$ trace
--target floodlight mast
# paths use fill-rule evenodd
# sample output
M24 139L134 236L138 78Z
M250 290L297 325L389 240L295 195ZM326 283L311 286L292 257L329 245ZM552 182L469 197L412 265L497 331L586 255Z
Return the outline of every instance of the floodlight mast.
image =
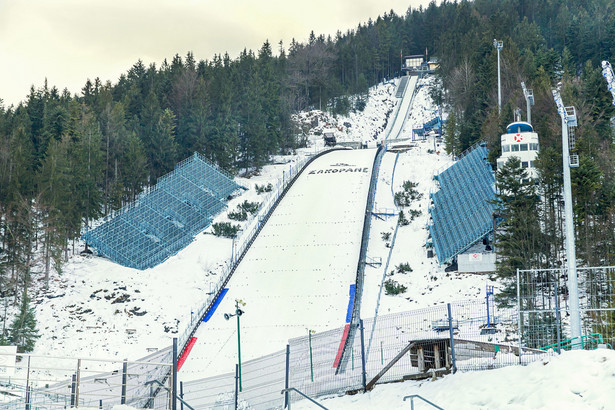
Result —
M521 82L521 84L526 101L526 110L527 114L526 118L527 122L531 124L531 106L534 105L534 99L533 90L531 89L527 89L524 82Z
M552 91L562 122L563 169L564 177L564 198L566 251L568 278L569 304L570 310L571 337L581 339L581 325L579 305L579 298L576 259L574 227L571 188L571 176L570 168L575 166L571 159L569 149L569 128L577 126L576 110L572 107L564 107L559 91L554 89ZM576 166L578 166L578 155L577 157Z
M494 47L497 49L498 69L498 114L501 115L501 86L500 65L500 51L502 50L503 46L503 41L494 39L493 42Z
M607 61L602 61L602 73L606 80L608 85L608 89L611 93L613 97L613 105L615 105L615 76L612 69L611 64Z

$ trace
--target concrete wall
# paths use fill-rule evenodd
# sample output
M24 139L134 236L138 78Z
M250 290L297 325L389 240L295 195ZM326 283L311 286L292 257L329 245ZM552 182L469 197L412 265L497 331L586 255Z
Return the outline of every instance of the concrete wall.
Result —
M476 253L467 253L459 254L457 258L458 264L458 272L488 272L495 271L496 253L491 252L482 253L478 252Z

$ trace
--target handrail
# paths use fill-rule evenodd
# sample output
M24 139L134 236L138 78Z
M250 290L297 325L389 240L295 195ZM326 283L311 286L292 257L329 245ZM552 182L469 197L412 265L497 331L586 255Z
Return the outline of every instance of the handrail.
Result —
M596 342L599 344L603 344L603 336L599 333L592 334L573 338L562 341L558 343L551 344L538 349L545 351L557 347L566 350L572 349L573 347L580 346L585 349L587 344ZM612 350L612 346L607 343L607 344ZM577 343L573 343L574 340Z
M328 409L311 398L297 389L292 387L290 388L282 389L281 394L285 394L287 392L294 391L310 401L318 406L323 409L328 410ZM291 402L289 399L288 404L288 409L290 410L291 408Z
M419 395L415 394L415 395L404 396L403 401L406 401L409 397L411 401L411 409L413 410L414 408L414 398L418 398L437 409L441 410L445 410L441 407L440 407L428 400Z

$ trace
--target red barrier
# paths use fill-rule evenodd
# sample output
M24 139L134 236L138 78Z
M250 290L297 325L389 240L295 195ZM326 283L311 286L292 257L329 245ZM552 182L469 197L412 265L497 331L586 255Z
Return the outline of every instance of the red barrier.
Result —
M183 365L197 340L197 338L196 337L192 337L181 356L178 360L177 366L177 370L179 373L179 371Z
M337 368L341 359L346 341L349 331L349 324L345 324L344 330L340 344L333 366L333 368Z

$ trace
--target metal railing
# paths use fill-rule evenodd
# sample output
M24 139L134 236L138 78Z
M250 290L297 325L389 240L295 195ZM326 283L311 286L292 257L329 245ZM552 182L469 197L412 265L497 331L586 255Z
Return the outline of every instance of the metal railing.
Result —
M321 408L325 410L329 410L328 409L310 397L303 393L297 389L292 387L290 388L282 389L281 394L284 394L288 392L293 391L297 393L303 397L316 405ZM288 404L288 406L287 406L289 410L291 409L291 402L289 399Z
M411 409L414 410L414 399L416 398L421 399L421 400L437 409L441 410L445 410L441 407L440 407L428 400L419 395L415 394L416 395L411 395L403 397L403 401L405 401L410 398L411 405Z

